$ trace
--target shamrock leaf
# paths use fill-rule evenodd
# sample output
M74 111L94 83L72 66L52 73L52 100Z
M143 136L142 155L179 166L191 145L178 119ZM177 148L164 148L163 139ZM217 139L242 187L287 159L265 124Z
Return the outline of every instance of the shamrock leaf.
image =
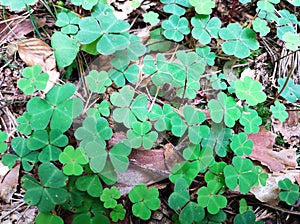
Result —
M284 104L280 103L279 101L275 101L275 106L271 105L270 109L272 113L273 116L278 119L282 122L284 122L288 117L288 112L286 112L286 106L285 108Z
M93 175L80 176L76 181L75 185L78 190L81 191L86 191L90 196L94 197L98 197L102 194L102 190L103 188L98 176L93 174Z
M158 24L160 20L159 20L158 16L159 16L158 14L152 11L151 11L147 13L146 12L143 16L144 18L144 22L149 23L153 26L154 25Z
M291 32L286 32L283 36L282 40L286 42L286 46L288 50L289 49L293 51L295 51L299 49L300 43L300 36L297 34L295 34Z
M64 203L67 199L69 195L67 191L64 187L66 186L67 176L64 175L62 171L50 163L42 163L38 168L38 173L40 178L40 182L28 175L22 176L23 188L26 190L24 198L25 202L31 205L36 205L41 212L50 212L56 205Z
M275 8L273 4L277 4L281 1L279 0L261 0L257 2L257 7L261 10L265 11L269 13L274 12Z
M98 72L94 70L91 70L86 78L86 81L88 85L91 92L98 93L103 93L106 91L106 87L111 85L112 83L109 77L108 76L107 72L104 71Z
M30 124L30 120L31 116L28 112L24 112L26 113L23 113L23 115L18 117L17 119L18 125L17 130L25 135L30 135L32 131L31 125Z
M180 178L184 178L188 184L189 185L191 184L195 177L199 174L199 169L198 164L197 162L193 162L183 161L185 162L176 163L172 168L169 178L172 183L174 183Z
M82 8L86 10L91 10L98 2L98 0L91 0L87 1L83 0L72 0L72 4L79 6L80 6L84 7Z
M119 220L123 220L125 217L126 211L123 207L122 204L117 204L112 210L110 213L110 218L111 218L113 222L117 222Z
M240 119L240 123L245 127L244 129L245 133L249 134L254 133L260 132L259 131L259 125L263 124L262 123L262 120L258 115L257 111L252 109L250 109L247 107L245 107Z
M255 80L248 76L246 76L243 81L241 80L236 80L235 83L236 94L238 98L242 100L246 100L246 101L249 105L253 106L257 105L257 104L265 101L266 99L266 94L262 91L262 87L263 88L261 83Z
M188 223L201 223L203 220L205 216L205 212L203 208L198 204L194 202L190 201L182 210L180 213L179 217L179 221L182 223L186 223L188 219Z
M190 195L188 189L188 184L185 179L181 178L178 178L175 183L174 192L169 196L168 203L171 208L176 211L182 208L183 208L190 199Z
M220 195L224 190L224 185L219 182L218 183L216 180L212 180L208 182L207 187L201 187L198 191L198 196L197 200L199 205L203 207L207 207L208 212L213 215L216 214L223 208L227 205L227 200L225 196Z
M158 131L171 130L171 121L172 117L176 114L173 110L172 106L168 104L164 104L162 109L160 105L154 104L149 114L149 119L152 121L156 121L154 125L155 129Z
M300 196L299 190L299 186L297 184L293 184L290 179L286 178L284 179L279 181L278 183L278 187L282 190L279 194L280 201L281 200L285 202L289 205L294 205L299 198Z
M260 19L262 18L257 17L252 23L254 31L259 32L261 36L265 36L270 32L270 28L266 25L268 24L266 20Z
M86 155L84 153L83 149L79 148L78 147L75 151L73 147L74 146L67 146L62 153L61 153L59 157L59 161L63 164L64 164L63 170L64 174L69 175L67 176L73 175L78 176L82 174L83 172L82 164L83 165L84 165L88 163L88 159Z
M87 113L88 116L93 117L96 119L97 119L101 117L101 115L107 117L110 115L110 103L106 100L102 100L100 104L96 104L93 108L88 109L86 113Z
M129 165L129 161L128 157L131 152L131 148L124 142L120 142L116 144L110 149L109 153L109 157L111 161L112 164L117 172L125 172L127 169Z
M182 120L178 114L175 114L171 119L171 128L172 126L171 130L174 136L179 137L183 136L183 135L185 132L187 128L187 127L186 123Z
M38 0L0 0L0 4L5 6L9 6L11 10L16 10L20 11L26 7L26 5L29 5L33 4Z
M223 119L227 127L232 127L235 125L235 121L239 119L241 115L240 109L237 107L234 98L230 97L227 97L226 93L220 92L217 96L218 100L214 99L213 99L208 102L208 106L212 120L217 123L220 123Z
M22 71L22 75L24 78L19 79L17 83L18 87L27 95L31 95L34 91L36 87L37 90L43 90L45 89L49 78L48 74L42 73L42 67L39 65L35 65L31 67L27 67Z
M234 153L238 156L249 155L252 153L252 149L254 144L252 140L247 140L247 135L244 133L240 133L233 135L231 139L230 147Z
M280 96L284 97L286 100L293 103L297 101L297 97L298 99L300 96L298 92L299 92L299 85L294 84L294 81L291 79L288 80L286 85L285 86L286 78L279 78L278 81L280 88L278 90L280 93L284 85L285 87Z
M102 193L100 197L100 200L104 202L104 207L107 208L113 208L117 206L117 202L116 199L119 199L121 196L120 192L117 187L114 186L109 189L110 188L105 188Z
M126 80L131 83L135 83L138 79L139 67L135 64L131 64L133 65L118 68L118 67L115 69L110 69L109 71L109 75L116 85L121 87L125 85L126 84Z
M61 27L61 32L64 34L76 34L78 31L78 24L80 20L80 18L74 13L70 11L66 12L61 12L57 13L57 19L55 23L56 26Z
M225 53L229 55L233 55L239 58L245 58L249 56L250 54L250 50L257 50L259 47L257 40L256 41L256 36L254 31L248 28L242 28L240 24L234 23L230 23L226 28L222 28L219 32L219 37L226 41L222 44L222 49Z
M214 17L210 19L210 16L208 15L199 15L197 16L192 18L191 21L191 22L194 27L192 30L192 35L195 39L199 40L199 42L205 45L211 42L211 36L218 37L218 33L221 27L221 22L219 18L215 17Z
M215 2L212 0L200 0L202 1L194 0L189 0L190 4L195 7L195 9L198 14L201 14L208 15L212 13L212 8L216 7L215 6Z
M143 220L147 220L150 218L151 214L151 210L155 210L159 208L160 204L160 202L159 197L158 199L159 194L158 190L155 188L149 188L148 190L145 184L138 184L130 191L128 195L131 202L134 203L132 207L132 211L135 216L140 218Z
M216 56L214 52L211 52L211 48L209 46L205 46L203 47L198 47L196 48L196 52L204 62L211 66L213 66L214 65Z
M168 20L163 21L162 24L162 28L166 30L163 33L166 38L174 41L179 42L183 40L185 34L189 34L190 32L190 30L188 26L188 21L185 17L181 18L179 16L175 15L171 15Z

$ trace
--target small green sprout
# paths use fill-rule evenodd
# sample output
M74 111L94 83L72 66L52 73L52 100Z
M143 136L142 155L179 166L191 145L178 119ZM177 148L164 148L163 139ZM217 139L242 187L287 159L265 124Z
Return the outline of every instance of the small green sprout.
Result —
M117 222L119 220L124 220L126 214L126 210L123 208L122 204L117 204L112 210L110 213L110 216L113 222Z
M269 29L267 21L258 17L252 22L254 31L259 32L261 36L266 36L270 31L270 27Z
M166 38L178 42L182 41L184 37L184 35L191 33L190 32L188 21L185 17L180 18L179 16L175 15L171 15L168 20L163 21L162 24L162 28L166 30L163 33Z
M115 208L117 206L117 202L116 199L119 199L121 196L120 192L117 187L114 186L109 189L110 188L105 188L102 193L100 197L100 199L103 203L104 201L104 207L107 208Z
M157 210L160 206L160 202L159 197L158 199L159 194L158 190L155 188L149 188L148 190L145 184L137 184L129 193L129 198L132 203L134 203L132 207L132 211L135 216L140 218L143 220L148 220L151 216L151 210Z
M59 156L59 161L63 164L64 164L63 170L64 174L69 175L67 176L73 175L78 176L82 174L83 172L82 164L83 165L84 165L88 163L88 159L84 152L82 148L78 148L75 150L73 146L67 146L64 150Z
M280 200L285 202L289 205L294 205L299 199L300 198L299 187L297 184L293 184L290 179L286 178L284 179L279 181L278 183L278 187L282 190L279 194L279 196Z
M36 90L34 89L40 90L44 90L46 87L47 83L49 79L49 75L45 73L41 73L42 71L42 66L38 65L33 65L35 66L27 67L22 71L22 75L24 78L19 79L17 83L17 86L27 95L31 95Z
M282 122L284 122L288 117L288 111L287 113L285 105L279 102L280 101L275 101L275 106L271 105L270 108L271 111L273 116L278 119Z

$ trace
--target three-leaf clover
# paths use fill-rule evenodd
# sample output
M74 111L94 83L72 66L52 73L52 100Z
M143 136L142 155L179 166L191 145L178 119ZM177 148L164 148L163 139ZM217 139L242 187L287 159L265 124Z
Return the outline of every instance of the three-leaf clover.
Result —
M24 78L19 79L17 83L18 87L27 95L31 95L35 90L35 88L38 90L43 90L47 87L46 86L49 79L49 75L45 73L41 73L42 71L42 66L40 65L33 65L35 66L27 67L22 71L22 75Z
M104 71L98 72L94 70L91 70L86 78L86 81L88 85L90 90L95 93L103 93L106 91L106 87L111 85L112 83L109 77L107 72Z
M222 49L225 53L229 55L233 55L239 58L245 58L249 56L250 54L250 50L256 50L259 48L258 41L257 43L255 32L249 28L245 28L243 29L241 25L236 23L232 23L227 26L228 27L222 28L219 32L219 37L226 41L222 44Z
M248 76L247 76L243 79L245 80L236 80L235 83L235 88L237 97L242 100L246 100L246 101L249 105L253 106L257 105L257 104L265 101L266 99L266 94L262 91L262 87L263 88L261 83L255 80Z
M185 17L180 18L179 16L175 15L171 15L168 20L163 21L162 24L162 28L166 30L163 32L164 36L168 39L173 40L177 42L182 41L184 37L184 35L191 33L190 32L188 21Z
M115 67L115 69L110 69L108 73L109 73L110 78L113 80L116 85L121 87L125 85L126 84L126 80L131 83L135 83L138 79L139 67L135 64L131 64L133 65L127 66L127 65L123 67Z
M297 34L290 32L286 32L283 36L282 40L286 42L286 47L291 50L293 51L297 51L295 50L299 49L300 43L300 36Z
M54 215L50 213L44 213L42 212L38 214L35 219L35 223L38 224L64 224L64 222L62 218L58 216Z
M79 6L83 5L81 6L86 10L91 10L98 2L98 0L91 0L87 1L83 0L72 0L72 2L71 0L72 4Z
M212 0L200 0L202 1L194 0L189 0L190 4L195 7L195 9L198 14L201 14L208 15L212 13L212 8L216 7L215 6L215 2Z
M237 107L235 99L229 96L229 98L225 93L221 92L217 95L218 100L214 99L213 99L208 102L208 106L212 120L217 123L221 123L223 119L227 127L232 127L235 125L235 121L239 119L241 115L241 110Z
M186 204L190 199L190 195L188 189L189 186L187 182L184 178L178 178L175 183L174 191L170 196L168 200L168 203L171 208L176 211L184 207Z
M229 189L234 190L239 184L239 189L241 193L245 194L249 192L251 187L255 185L256 184L258 180L258 176L257 172L254 167L253 164L250 159L238 157L237 156L233 158L232 163L234 165L228 165L224 168L224 172L225 180L226 184Z
M141 122L135 121L137 122L132 123L132 129L128 130L126 134L127 137L129 142L132 148L138 148L142 146L146 149L148 149L152 148L153 145L156 140L157 140L158 136L157 132L153 131L150 131L152 127L151 123L149 121L145 121Z
M129 193L129 198L132 203L134 203L132 207L132 211L135 216L140 218L143 220L147 220L150 218L151 214L151 210L156 210L158 209L160 205L159 194L158 190L155 188L149 188L148 190L145 184L137 184Z
M35 3L38 0L0 0L0 4L5 6L9 6L11 10L17 10L19 11L26 7L26 5L30 5Z
M223 208L227 205L227 200L225 196L220 195L224 190L224 185L221 183L216 181L216 180L212 180L208 182L207 187L201 187L198 191L198 196L197 200L199 205L203 207L207 207L208 212L211 214L216 214Z
M78 98L69 98L75 93L76 87L72 84L68 83L61 86L55 85L46 95L45 99L43 99L36 97L31 98L27 104L27 110L31 116L30 120L30 124L33 130L40 130L46 128L50 121L50 129L58 129L64 132L69 129L73 121L81 112L83 108L82 101Z
M271 105L270 108L271 111L273 116L278 119L282 122L284 122L288 117L288 111L287 113L285 105L279 102L280 101L275 101L275 106Z
M55 23L56 26L61 27L61 32L64 34L76 34L78 31L78 24L80 20L80 18L74 13L70 11L66 12L63 12L57 13L57 19Z
M50 163L43 163L39 166L38 171L40 182L28 175L22 177L23 184L23 188L27 191L25 193L24 200L30 205L36 205L41 212L48 212L52 210L56 205L64 203L67 199L69 195L67 191L64 187L66 186L67 176L64 175L62 171Z
M220 19L216 17L210 18L210 16L208 15L199 15L197 16L192 18L191 21L191 22L194 27L192 30L192 35L195 39L199 40L199 42L203 44L207 44L211 42L211 36L218 37L218 33L221 27L221 23Z
M144 22L149 23L152 25L156 25L160 21L158 17L159 15L156 13L152 11L149 12L144 14Z
M64 174L69 175L69 176L72 175L78 176L82 174L83 172L82 164L83 165L84 165L88 163L88 159L86 155L84 153L83 149L79 148L78 148L75 150L73 146L67 146L59 156L59 161L63 164L64 164L63 170Z
M263 124L262 123L262 120L260 116L258 116L258 114L256 110L252 109L249 109L246 105L244 109L240 118L240 122L244 127L244 132L248 134L255 133L259 132L259 125Z
M117 206L117 202L116 199L119 199L121 196L120 192L117 187L114 186L109 189L110 188L105 188L102 193L100 197L100 200L104 202L104 207L107 208L115 208Z
M87 115L95 118L96 119L100 118L102 116L100 115L107 117L110 115L110 103L106 100L102 100L100 104L96 104L93 108L91 108L86 111Z
M252 149L254 144L252 140L247 140L247 135L244 133L240 133L233 135L231 139L230 147L234 153L238 156L249 155L252 153Z
M93 175L80 176L76 181L75 185L78 190L81 191L86 191L90 196L94 197L98 197L101 195L103 188L98 175L93 174Z
M281 1L279 0L261 0L257 2L257 7L261 10L263 10L270 13L273 12L274 12L275 9L274 4L277 4Z
M113 222L117 222L119 220L123 220L125 217L126 211L123 207L122 204L117 204L112 210L110 213L110 218L111 218Z
M258 17L252 22L253 26L253 29L257 32L259 32L261 36L265 36L270 32L270 28L266 25L268 24L267 21Z
M279 188L282 190L279 194L280 201L281 200L285 202L289 205L294 205L297 200L299 200L300 195L299 191L299 187L297 184L293 184L290 179L286 178L284 179L279 181L278 184Z
M117 172L125 172L127 169L129 165L129 161L128 156L130 155L132 148L128 146L129 144L125 141L121 141L113 146L109 151L109 157L112 164L114 168Z

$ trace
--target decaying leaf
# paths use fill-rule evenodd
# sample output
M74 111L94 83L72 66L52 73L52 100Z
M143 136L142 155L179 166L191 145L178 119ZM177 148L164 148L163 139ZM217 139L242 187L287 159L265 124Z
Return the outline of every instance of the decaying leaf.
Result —
M27 66L32 66L38 64L42 65L43 72L47 73L49 76L49 80L46 87L44 91L46 93L55 85L59 78L59 72L57 72L56 67L56 63L53 49L47 44L41 40L37 38L32 38L28 39L22 39L18 41L18 52L20 56L21 59L25 62Z
M273 133L267 130L262 126L260 130L257 134L249 134L247 138L252 140L254 144L252 151L252 153L249 157L252 159L259 161L264 165L266 165L271 171L276 172L283 171L290 168L294 169L297 165L296 158L297 160L296 153L296 149L284 149L280 151L274 151L273 146L275 142L276 135Z
M16 192L18 183L19 174L20 164L17 165L10 170L7 170L7 166L6 168L0 161L0 169L1 173L0 178L0 200L2 200L6 202L7 203L9 203L11 199L13 194ZM6 171L6 173L3 172Z

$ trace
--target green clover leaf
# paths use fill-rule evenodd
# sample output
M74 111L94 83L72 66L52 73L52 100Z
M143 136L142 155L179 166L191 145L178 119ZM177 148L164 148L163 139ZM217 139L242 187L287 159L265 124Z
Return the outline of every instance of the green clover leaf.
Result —
M224 190L224 185L221 183L216 181L216 180L212 180L208 182L207 187L201 187L198 191L198 196L197 200L199 205L203 207L207 207L208 212L213 215L218 213L222 208L226 207L227 203L227 200L225 196L220 195Z
M172 183L174 183L180 178L184 178L188 184L189 185L191 184L195 177L199 174L199 169L198 164L197 162L193 162L183 161L185 162L176 163L172 168L169 178Z
M27 139L25 139L20 137L16 137L12 139L11 144L12 148L16 155L11 154L7 154L3 155L1 159L3 164L9 167L10 169L15 165L16 161L20 160L23 168L26 171L31 171L34 165L38 160L38 157L39 153L30 151L27 146Z
M166 38L178 42L182 41L185 35L190 33L190 30L188 26L188 21L185 17L181 18L179 16L175 15L171 15L168 20L163 21L162 24L162 28L166 30L163 33Z
M270 32L270 28L266 25L268 24L267 21L258 17L252 22L252 23L254 31L259 32L261 36L265 36Z
M131 202L134 203L132 207L132 211L135 216L140 218L143 220L147 220L150 218L151 214L151 210L156 210L158 209L160 205L159 194L158 190L155 188L149 188L148 190L145 184L138 184L130 191L128 195Z
M279 194L280 201L281 200L285 202L289 205L291 205L291 206L295 204L297 200L299 200L300 195L299 191L299 187L297 184L293 184L290 179L286 178L284 179L279 181L278 183L278 187L282 190Z
M257 50L259 47L258 43L256 39L256 35L254 31L248 28L242 28L240 24L234 23L230 23L226 28L222 28L219 32L219 37L226 41L222 44L222 49L225 53L229 55L233 55L239 58L245 58L249 56L250 54L250 50Z
M190 199L190 195L188 189L189 186L187 182L184 178L178 178L175 183L174 192L169 196L168 203L170 207L171 208L176 211L177 210L183 208Z
M158 24L160 20L159 20L158 16L159 16L158 14L152 11L151 11L147 13L146 12L143 16L144 18L144 22L146 23L150 23L152 26Z
M22 71L22 76L25 77L18 80L17 85L26 95L31 95L35 91L35 87L38 90L44 90L46 87L49 78L48 74L44 73L40 73L42 72L42 68L41 65L33 65L35 66L27 67Z
M297 101L297 97L299 100L300 96L298 92L299 92L299 88L300 86L296 84L293 83L295 82L291 79L289 79L285 87L280 96L284 97L286 100L293 103ZM279 87L278 92L281 92L282 87L283 88L285 81L286 83L286 78L279 78L278 81L280 88Z
M100 199L103 203L104 201L104 207L107 208L115 208L117 206L117 202L116 199L119 199L121 196L120 192L117 187L114 186L109 189L110 188L105 188L102 193L100 197Z
M233 165L228 165L224 168L224 172L225 180L226 184L229 189L233 190L239 185L240 192L244 194L248 193L250 190L250 188L256 184L258 180L258 175L256 170L254 169L253 164L250 159L235 156L232 161Z
M110 218L111 218L113 222L117 222L119 220L124 220L126 212L127 211L123 208L122 204L117 204L112 210L110 213Z
M216 7L215 6L215 2L212 0L204 0L200 1L196 0L189 0L190 4L195 7L195 9L198 14L208 15L212 13L212 8Z
M71 0L72 4L76 5L77 6L82 6L83 8L83 9L87 10L91 10L98 2L98 0L91 0L87 1L83 0Z
M113 166L117 172L125 172L127 169L129 165L129 161L128 157L131 152L131 147L129 147L126 143L121 141L113 146L114 147L109 150L109 157Z
M36 205L41 212L48 212L52 210L56 205L64 203L67 199L69 195L67 191L64 187L66 186L67 176L64 175L62 171L50 163L43 163L38 167L38 172L40 179L40 183L32 177L28 175L22 176L23 187L26 191L25 193L24 200L30 205Z
M164 12L172 14L179 16L180 16L184 15L186 11L183 7L191 7L188 0L161 0L161 3L165 4L163 9L164 11Z
M211 66L213 66L215 64L215 60L216 56L214 52L211 52L211 48L209 46L206 46L202 47L198 47L196 48L196 52L204 62Z
M58 216L54 215L50 213L40 213L36 216L35 221L35 223L38 224L64 224L64 222L62 218Z
M273 116L277 119L278 119L282 122L284 122L288 117L288 111L287 113L285 105L279 102L280 101L275 101L275 106L271 105L270 108L271 111Z
M212 120L217 123L221 123L223 119L227 127L232 127L235 125L235 121L239 119L241 115L241 110L237 107L236 102L233 97L228 97L225 93L221 92L217 94L218 100L214 99L213 99L208 102L208 106Z
M57 19L55 23L56 26L61 27L61 32L64 34L76 34L78 31L78 26L80 19L76 14L70 11L66 12L61 12L57 13Z
M183 208L179 216L179 221L182 223L201 223L203 220L205 216L205 212L203 208L198 204L194 202L191 201Z
M23 115L18 117L17 119L18 125L17 130L25 135L30 135L32 131L31 125L30 124L30 120L31 116L28 112L24 112L26 113L23 113Z
M266 99L266 94L262 91L262 87L263 88L261 83L255 80L254 80L250 77L246 76L243 81L241 80L236 80L235 83L236 94L238 98L242 100L246 100L246 101L249 105L253 106L257 105L257 104L265 101Z
M164 131L165 130L171 130L171 121L172 117L176 114L173 110L172 106L168 104L164 104L163 107L163 108L160 106L156 104L154 104L149 114L149 119L152 121L156 121L154 125L155 129L160 132Z
M51 44L54 50L54 53L57 64L59 68L62 68L71 65L75 58L76 58L77 54L79 51L79 46L77 42L69 37L67 35L60 32L55 32L52 36L51 40Z
M96 175L87 175L85 176L81 176L77 179L75 184L76 188L80 191L85 191L91 196L97 198L95 197L100 197L101 193L102 195L102 190L103 188L98 176Z
M73 175L78 176L82 174L83 172L82 164L83 165L84 165L88 163L88 159L86 155L84 153L83 149L79 148L78 148L75 150L73 146L67 146L60 155L59 157L59 161L63 164L64 164L63 170L64 174L68 175L69 176Z
M257 7L261 10L265 11L269 13L274 12L275 8L273 4L277 4L281 1L279 0L261 0L257 2Z
M233 135L231 139L230 147L234 153L238 156L249 155L252 153L252 149L254 144L252 140L247 140L247 135L244 133L240 133Z
M249 134L254 133L255 133L259 132L259 127L262 123L262 120L258 115L257 111L253 109L249 109L248 107L245 107L240 119L240 123L245 127L244 129L245 133Z
M91 91L92 92L101 94L105 92L106 91L106 87L111 85L112 83L109 77L108 78L108 73L104 71L98 72L94 70L91 70L86 78L86 81Z
M26 5L30 5L35 3L38 0L0 0L0 4L5 6L9 6L12 11L16 10L20 11L26 7Z
M182 118L177 114L175 114L171 119L171 132L172 132L174 136L179 137L183 136L183 135L186 131L187 127L188 127Z
M139 67L135 64L131 64L133 65L118 68L117 66L116 69L110 69L109 72L108 71L110 77L114 82L117 86L121 87L125 85L126 84L126 80L130 83L135 83L138 79Z
M252 211L247 211L241 214L236 215L234 219L234 224L255 224L256 216Z
M199 40L199 42L205 45L211 42L211 36L218 37L218 33L221 27L221 23L220 19L216 17L210 18L210 16L208 15L199 15L197 16L192 18L191 21L191 22L194 27L192 30L192 35L195 39Z
M93 117L96 119L100 118L102 116L108 117L110 114L110 103L106 100L102 100L100 104L96 104L93 108L89 108L86 113L87 113L88 116Z
M300 36L297 34L291 32L287 32L283 35L282 39L286 42L286 46L288 50L289 49L293 51L295 51L299 49L300 43Z
M5 152L7 150L7 146L6 142L8 135L7 133L0 130L0 154Z

